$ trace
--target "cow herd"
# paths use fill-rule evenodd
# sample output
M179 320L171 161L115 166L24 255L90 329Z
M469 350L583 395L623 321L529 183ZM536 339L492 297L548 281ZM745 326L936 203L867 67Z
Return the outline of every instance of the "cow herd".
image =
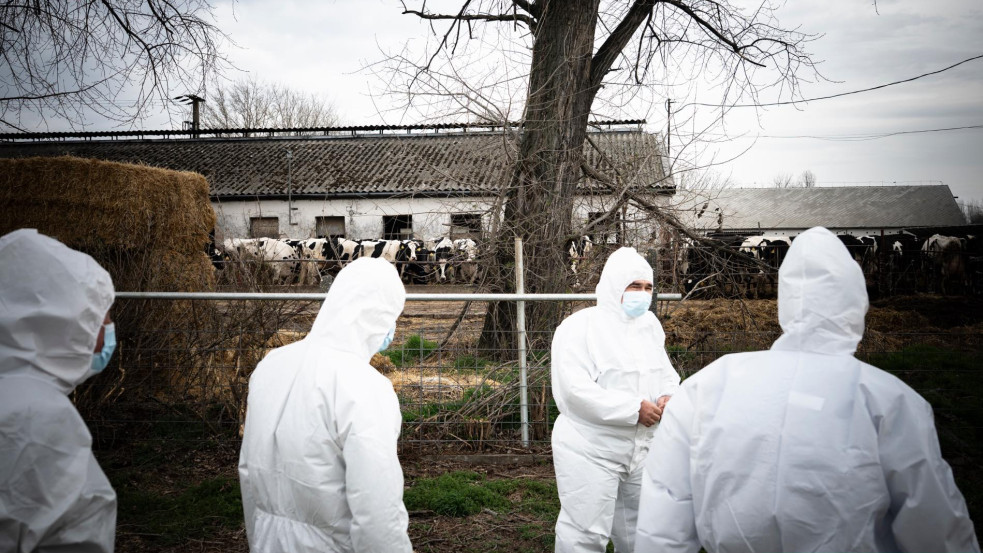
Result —
M924 292L966 294L983 292L983 251L979 238L974 235L955 236L936 234L921 237L911 232L902 231L885 235L863 236L842 233L837 236L863 270L870 291L890 294ZM677 255L678 263L676 269L686 293L708 292L726 296L769 297L777 293L777 271L795 236L743 235L712 235L708 243L696 244L687 240Z
M268 238L229 238L211 248L208 252L217 271L226 272L230 267L251 268L253 272L265 274L268 282L278 285L318 285L323 276L335 274L348 263L361 257L382 258L394 264L404 282L419 284L455 282L474 283L477 277L477 243L469 238L452 240L448 238L432 241L410 239L400 240L351 240L341 237L297 240Z
M416 284L461 283L474 284L478 277L478 243L471 238L427 240L351 240L341 237L298 240L265 238L230 238L212 247L209 252L217 271L229 275L228 267L253 267L265 275L264 282L280 285L318 286L323 276L335 274L349 262L360 257L378 257L393 263L405 283ZM865 273L869 291L889 294L927 292L950 294L983 294L983 247L977 235L921 234L902 232L874 236L839 233L838 237ZM674 274L681 290L686 294L740 297L773 297L777 292L777 271L795 236L719 234L710 236L703 242L683 240L680 247L660 250L660 280L665 281L668 273ZM567 242L565 250L573 282L589 276L581 274L594 246L589 236L583 236Z

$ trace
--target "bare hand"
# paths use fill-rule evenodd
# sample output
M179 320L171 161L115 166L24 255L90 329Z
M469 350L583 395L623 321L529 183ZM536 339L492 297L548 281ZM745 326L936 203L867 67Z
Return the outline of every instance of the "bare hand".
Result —
M639 416L638 423L648 427L650 427L660 420L663 412L663 408L647 400L642 400L639 411Z
M658 407L664 410L666 405L671 397L671 396L667 395L663 395L658 398L656 404Z

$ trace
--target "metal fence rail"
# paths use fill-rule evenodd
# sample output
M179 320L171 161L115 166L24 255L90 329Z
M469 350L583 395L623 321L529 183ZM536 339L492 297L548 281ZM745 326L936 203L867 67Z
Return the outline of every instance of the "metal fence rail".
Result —
M97 441L105 444L140 432L168 439L208 439L237 440L244 413L249 374L268 351L305 336L326 294L186 293L119 292L113 311L119 326L120 346L110 369L78 390L75 398ZM553 332L527 332L519 319L514 351L483 350L478 344L486 301L562 302L569 307L595 300L594 294L409 294L394 343L378 368L390 378L399 397L404 420L401 447L462 446L471 448L549 444L550 427L557 413L551 394L549 347ZM947 424L955 443L964 443L978 453L983 415L980 395L983 366L983 333L970 332L867 334L856 356L895 373L926 396L935 406L937 419ZM703 333L698 340L670 340L666 343L675 367L685 378L724 354L768 348L777 336L774 332L734 332L721 329ZM679 294L659 294L656 310L662 315ZM451 326L457 330L447 339Z

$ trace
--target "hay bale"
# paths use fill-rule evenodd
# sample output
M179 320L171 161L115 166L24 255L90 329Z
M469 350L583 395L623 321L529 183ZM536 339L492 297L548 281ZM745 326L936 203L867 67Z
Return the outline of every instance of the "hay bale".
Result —
M211 288L215 280L203 251L216 221L208 197L208 183L202 175L137 165L62 156L51 158L0 159L0 235L22 228L34 228L92 256L110 272L118 290L193 291Z
M33 228L91 256L110 273L117 291L199 291L214 289L214 270L204 250L216 220L209 201L207 180L200 174L66 156L50 158L0 159L0 236L20 228ZM162 384L175 380L174 375L193 375L185 380L201 381L204 355L194 356L202 339L191 326L207 308L192 309L189 301L138 301L117 303L113 310L121 346L106 372L78 389L74 398L81 411L90 416L105 405L123 400L171 394L182 398L188 386Z

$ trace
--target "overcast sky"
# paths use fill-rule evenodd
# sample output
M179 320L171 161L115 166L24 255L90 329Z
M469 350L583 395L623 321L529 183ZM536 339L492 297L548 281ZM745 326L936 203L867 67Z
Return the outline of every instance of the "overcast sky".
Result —
M811 169L820 184L945 183L961 199L983 200L983 128L898 135L877 139L863 138L872 135L983 125L983 58L914 82L836 99L758 110L737 108L729 114L726 127L714 131L735 139L718 146L699 144L677 153L698 164L727 160L745 150L737 159L714 166L715 171L738 186L766 185L783 172L797 176ZM239 45L228 52L234 64L246 74L324 96L334 103L344 124L415 123L391 109L394 99L370 95L382 85L364 67L408 43L415 49L426 43L430 26L402 12L399 1L367 0L243 0L216 3L217 24ZM983 0L878 0L875 6L871 0L793 0L777 12L782 26L824 35L809 46L824 76L834 82L804 83L801 96L810 98L865 88L934 71L983 52ZM656 92L615 115L648 119L648 130L663 132L667 124L662 92ZM143 127L167 127L173 124L164 118L144 120ZM676 129L684 137L688 129Z

